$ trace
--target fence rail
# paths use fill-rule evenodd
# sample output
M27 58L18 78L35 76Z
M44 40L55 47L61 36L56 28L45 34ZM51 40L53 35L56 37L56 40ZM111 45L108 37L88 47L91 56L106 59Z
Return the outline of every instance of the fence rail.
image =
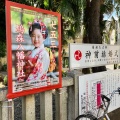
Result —
M7 88L5 89L0 90L0 120L74 120L74 119L78 114L78 85L77 74L75 73L72 74L69 74L73 76L71 77L64 77L62 80L62 88L57 89L43 92L18 98L11 100L7 100L6 97L7 92ZM37 101L36 103L36 99L37 97Z

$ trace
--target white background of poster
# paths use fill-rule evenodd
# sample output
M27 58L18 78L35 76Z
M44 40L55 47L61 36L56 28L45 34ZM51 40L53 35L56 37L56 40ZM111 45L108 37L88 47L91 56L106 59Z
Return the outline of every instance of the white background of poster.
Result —
M119 63L120 53L120 49L119 45L113 45L115 46L111 45L97 44L82 44L70 43L69 50L70 48L69 52L70 51L69 55L70 61L69 60L70 65L70 69L76 69L90 67L105 65L110 64L115 64ZM76 55L75 52L78 51L78 52ZM78 60L74 59L77 58Z
M106 95L110 93L114 90L116 90L119 86L120 88L120 70L109 70L109 71L97 73L91 74L80 76L79 77L79 114L83 114L85 110L86 109L90 109L83 103L84 102L80 99L86 96L86 100L90 100L91 99L90 97L94 92L96 95L97 91L96 87L97 83L100 83L101 85L101 93ZM110 112L120 107L120 95L116 94L115 94L113 98L112 97L112 101L111 104L109 108L109 112ZM96 104L97 100L96 102L96 97L93 96L94 100L94 102L93 100L95 107L97 103Z

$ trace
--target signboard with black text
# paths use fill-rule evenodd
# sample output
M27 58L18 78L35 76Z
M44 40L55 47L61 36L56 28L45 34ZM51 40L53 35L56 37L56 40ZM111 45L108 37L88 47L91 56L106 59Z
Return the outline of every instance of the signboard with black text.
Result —
M70 69L77 69L90 67L106 65L111 64L116 64L120 62L119 60L120 58L120 49L119 45L114 45L98 44L84 44L74 43L70 43L69 48L69 56L70 62L69 60L70 65Z

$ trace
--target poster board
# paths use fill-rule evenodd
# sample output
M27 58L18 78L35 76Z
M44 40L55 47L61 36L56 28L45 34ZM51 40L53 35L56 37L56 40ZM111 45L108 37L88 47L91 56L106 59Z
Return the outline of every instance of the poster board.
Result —
M6 1L6 27L7 45L8 77L8 93L7 97L9 98L13 98L30 94L32 94L61 87L62 83L61 76L61 16L59 13L41 9L21 4L8 1Z
M96 73L85 75L79 76L79 115L83 114L85 110L86 111L90 109L89 106L91 107L90 105L92 105L94 109L93 110L97 111L98 109L96 108L100 105L101 99L99 95L102 94L107 95L108 98L110 94L110 93L117 89L120 85L120 71L119 69L117 70L111 70L103 72ZM112 99L110 106L108 110L108 112L110 112L120 107L120 101L119 103L120 98L119 94L115 94ZM89 105L87 102L88 102L92 103Z
M75 69L86 68L90 67L101 66L113 64L116 64L120 62L120 49L119 45L115 45L99 44L86 44L74 43L70 43L69 48L69 57L70 69Z

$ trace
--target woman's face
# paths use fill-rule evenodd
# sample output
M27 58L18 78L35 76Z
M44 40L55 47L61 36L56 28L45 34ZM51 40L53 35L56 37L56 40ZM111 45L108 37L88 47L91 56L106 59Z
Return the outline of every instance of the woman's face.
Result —
M41 44L42 46L44 39L41 32L40 33L40 29L34 29L34 30L31 35L31 39L34 46L36 47L40 47Z

